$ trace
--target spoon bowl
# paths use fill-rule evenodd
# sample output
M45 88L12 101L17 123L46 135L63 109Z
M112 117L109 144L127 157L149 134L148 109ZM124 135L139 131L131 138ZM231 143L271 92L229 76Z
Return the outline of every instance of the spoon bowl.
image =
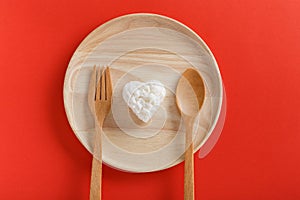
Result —
M189 116L194 116L198 114L203 104L205 95L205 88L203 79L197 71L191 68L189 68L183 73L181 78L179 80L176 90L176 102L178 107L182 114Z

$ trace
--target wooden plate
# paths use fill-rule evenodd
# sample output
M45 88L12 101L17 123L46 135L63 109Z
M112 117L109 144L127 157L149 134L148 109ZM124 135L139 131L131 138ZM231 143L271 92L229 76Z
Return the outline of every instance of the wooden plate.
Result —
M77 49L71 59L65 76L64 91L64 98L65 108L69 122L75 134L88 151L92 152L92 147L94 135L94 121L88 107L87 96L89 80L93 66L110 66L114 90L112 108L111 112L104 123L103 148L103 161L107 164L118 169L133 172L147 172L165 169L180 163L183 159L184 147L184 127L175 100L175 91L178 80L182 72L191 66L198 70L204 79L206 86L206 95L203 107L194 125L194 142L196 151L204 144L214 128L218 119L222 102L222 79L216 62L210 50L198 35L184 25L172 19L163 16L151 14L131 14L114 19L100 26L87 36ZM133 79L145 82L152 80L158 80L166 86L167 94L160 108L153 117L150 123L144 124L136 119L122 98L122 90L125 84Z

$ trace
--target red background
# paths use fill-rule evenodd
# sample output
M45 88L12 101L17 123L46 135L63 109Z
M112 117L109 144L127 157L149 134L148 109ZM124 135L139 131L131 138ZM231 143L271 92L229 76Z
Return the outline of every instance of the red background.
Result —
M7 200L26 199L73 200L88 199L92 157L78 141L70 128L64 111L62 90L65 71L72 54L85 36L98 26L110 19L125 14L137 12L151 12L165 15L181 21L197 32L207 43L215 55L224 79L228 100L228 111L224 130L219 141L209 156L200 161L195 155L196 199L216 200L223 199L245 200L262 199L281 199L293 200L300 199L300 123L299 88L300 66L300 1L294 0L208 0L191 0L141 1L125 0L121 1L77 0L29 0L25 1L9 0L0 0L0 92L0 122L1 126L0 149L0 199ZM158 200L183 200L183 165L181 164L168 170L145 174L133 174L117 171L105 166L103 170L103 199Z

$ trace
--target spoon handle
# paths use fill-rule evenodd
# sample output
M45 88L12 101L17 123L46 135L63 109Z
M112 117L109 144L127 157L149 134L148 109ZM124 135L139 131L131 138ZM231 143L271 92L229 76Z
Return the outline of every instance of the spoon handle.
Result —
M194 200L194 159L193 155L194 147L192 139L192 133L193 127L192 123L189 122L194 120L188 120L187 119L188 123L186 123L186 149L185 156L184 175L184 200Z

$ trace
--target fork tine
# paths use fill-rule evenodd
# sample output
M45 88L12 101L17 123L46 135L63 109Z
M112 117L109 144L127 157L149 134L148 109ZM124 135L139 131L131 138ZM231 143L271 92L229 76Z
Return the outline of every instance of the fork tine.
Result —
M112 85L110 73L110 68L108 67L107 66L105 71L106 83L106 89L105 87L106 91L106 100L111 100L112 92Z
M97 70L97 74L96 72L97 76L96 87L96 93L95 97L96 95L96 100L99 100L101 97L101 92L100 94L101 88L100 82L101 80L101 72L99 67Z
M101 83L100 98L101 100L105 100L106 99L105 94L105 88L106 88L105 84L106 86L105 81L105 68L104 68L101 74L101 78L100 83L101 81L100 85Z

